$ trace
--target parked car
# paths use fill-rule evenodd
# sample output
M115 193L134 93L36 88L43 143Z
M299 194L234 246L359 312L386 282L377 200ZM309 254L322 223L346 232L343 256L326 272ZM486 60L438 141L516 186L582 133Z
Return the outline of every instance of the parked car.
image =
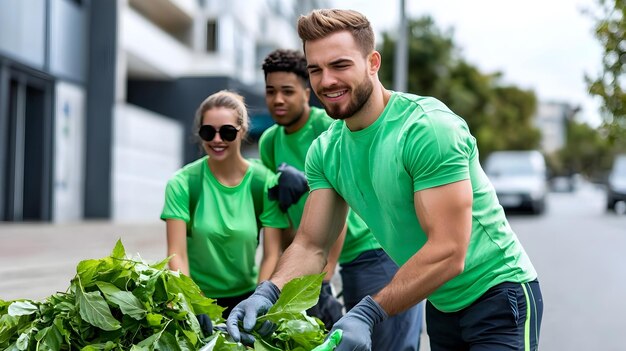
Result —
M626 154L618 155L615 159L610 173L608 178L607 189L607 210L614 211L618 202L622 201L626 202Z
M506 209L525 209L530 211L535 214L540 214L544 212L546 207L546 199L548 191L547 172L546 162L543 156L539 151L534 150L532 151L496 151L489 155L485 164L485 170L495 189L499 201L502 207Z

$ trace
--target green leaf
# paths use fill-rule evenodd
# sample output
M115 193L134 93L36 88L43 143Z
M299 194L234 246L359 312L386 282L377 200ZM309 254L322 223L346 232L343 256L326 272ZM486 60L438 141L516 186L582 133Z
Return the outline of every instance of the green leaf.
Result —
M169 271L166 277L166 288L171 299L175 297L179 294L183 294L191 306L195 314L205 314L209 316L211 320L215 321L218 323L223 321L222 313L226 309L216 304L214 300L203 296L202 292L192 279L185 275Z
M257 351L282 351L281 349L273 346L268 343L268 342L261 338L256 338L255 341L254 346L254 350Z
M3 301L5 300L0 299L0 316L6 314L7 312L8 306L13 302L7 301Z
M202 335L201 328L195 314L189 306L183 294L182 293L178 295L179 299L178 305L183 311L187 312L186 317L187 322L190 326L192 331L198 335Z
M183 332L181 334L177 334L176 339L177 342L181 350L182 351L193 351L197 349L197 348L193 346L197 343L197 336L195 334L185 330L181 329L179 329ZM190 335L189 334L193 335L196 339L196 343L193 342L189 340L186 336Z
M154 313L147 313L146 318L147 321L149 326L154 327L156 327L160 325L163 319L163 315Z
M81 347L81 351L100 351L105 349L105 344L90 344L92 345L88 345L82 348Z
M294 314L300 314L316 304L318 300L324 273L321 274L309 275L293 279L284 286L278 300L266 314L258 319L259 322L268 320L274 323L278 324L282 318L292 319Z
M85 260L79 262L77 266L77 275L83 285L89 285L93 280L100 270L101 260L93 259Z
M141 273L137 282L137 288L133 292L133 294L143 301L151 301L154 293L157 280L158 280L163 273L163 271L158 271L153 269L149 269Z
M95 283L100 289L107 299L110 302L119 307L122 312L123 313L137 320L143 319L146 315L147 311L139 299L130 292L121 290L114 285L106 282L99 281Z
M225 335L219 334L215 340L215 342L214 346L212 350L215 351L246 351L246 347L242 344L229 341L228 342L224 336Z
M136 346L141 348L143 350L153 350L155 344L158 340L161 334L162 333L158 333L152 335L138 343Z
M126 258L126 254L125 249L120 239L119 238L110 256L113 258L122 259Z
M170 256L161 261L151 265L149 266L151 267L158 270L164 270L169 262L173 256L173 255Z
M157 343L157 349L161 351L182 351L178 344L176 339L173 335L166 331L164 332L163 332Z
M35 338L38 342L37 350L46 351L59 351L63 340L61 334L55 325L51 325L42 329L36 334Z
M286 333L297 345L301 346L305 349L310 350L324 342L325 334L324 330L310 317L299 320L287 320L282 323L280 327L282 331Z
M5 314L0 319L0 346L6 345L14 336L18 334L18 327L19 317L16 317Z
M94 326L104 330L110 331L119 329L121 327L119 321L114 318L111 313L109 307L99 291L97 291L86 293L82 291L82 288L79 284L79 289L77 289L76 294L77 301L80 315L85 321Z
M38 307L30 301L26 300L21 301L16 301L10 304L8 308L8 314L12 316L16 316L29 315L34 313L38 311Z
M19 350L23 351L27 349L29 344L30 338L30 334L28 333L22 333L19 337L16 343L16 348Z

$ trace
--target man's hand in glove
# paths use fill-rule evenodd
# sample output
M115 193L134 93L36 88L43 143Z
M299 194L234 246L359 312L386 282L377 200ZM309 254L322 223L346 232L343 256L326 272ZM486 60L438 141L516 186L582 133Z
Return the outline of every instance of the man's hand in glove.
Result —
M269 281L264 281L257 286L255 291L252 295L235 306L231 312L227 319L226 325L228 332L234 341L250 345L254 344L255 339L250 333L254 328L256 323L257 317L266 313L275 304L279 297L280 291L276 285ZM264 336L270 334L274 329L274 325L267 320L256 330L259 334ZM243 322L243 330L239 330L239 322Z
M387 314L378 303L373 300L370 296L366 296L343 317L334 325L329 335L336 329L341 329L343 332L342 340L334 351L367 351L371 350L371 336L374 325L381 322L387 318Z
M278 200L281 211L286 212L289 207L299 201L302 196L309 190L307 182L304 173L293 167L285 163L282 163L277 170L280 174L277 185L269 189L268 195L271 200Z
M330 283L325 280L322 284L320 293L318 303L307 311L307 314L317 317L324 323L326 329L330 330L336 321L337 322L343 315L343 306L333 295Z

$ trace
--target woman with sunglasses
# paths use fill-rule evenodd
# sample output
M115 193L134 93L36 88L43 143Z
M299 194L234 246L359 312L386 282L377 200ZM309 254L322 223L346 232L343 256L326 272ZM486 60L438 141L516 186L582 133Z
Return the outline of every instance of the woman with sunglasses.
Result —
M169 263L170 268L191 276L207 297L214 298L220 306L227 308L226 313L239 302L251 294L259 282L268 279L274 269L282 250L280 237L283 228L289 227L288 219L280 210L277 202L268 200L268 188L276 184L276 176L259 163L246 160L241 154L240 147L249 127L249 119L242 96L228 91L221 91L209 96L199 107L194 118L194 133L207 155L183 167L168 182L165 194L165 203L161 218L166 221L168 256L174 255ZM263 255L260 267L256 265L255 255L258 243L258 221L263 228Z

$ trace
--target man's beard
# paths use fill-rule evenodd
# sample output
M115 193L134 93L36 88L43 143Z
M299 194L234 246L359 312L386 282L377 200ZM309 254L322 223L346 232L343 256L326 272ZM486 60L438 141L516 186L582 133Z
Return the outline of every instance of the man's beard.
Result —
M330 106L327 105L322 102L328 115L334 119L343 120L348 118L359 112L368 101L373 91L373 84L370 80L365 79L363 83L358 86L354 91L354 96L349 103L346 109L342 111L341 106L336 105Z

